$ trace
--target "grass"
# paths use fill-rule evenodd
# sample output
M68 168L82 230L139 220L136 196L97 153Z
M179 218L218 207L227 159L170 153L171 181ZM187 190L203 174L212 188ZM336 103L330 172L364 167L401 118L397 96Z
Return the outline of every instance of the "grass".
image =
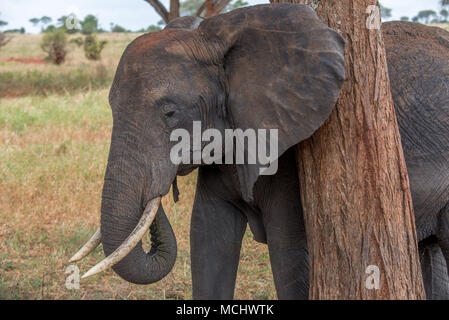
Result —
M439 23L435 24L431 24L431 26L439 27L446 30L447 31L449 31L449 23Z
M103 89L84 92L8 98L0 99L0 299L188 299L192 298L189 247L189 223L196 182L196 172L186 177L180 177L178 182L181 194L180 201L174 204L171 193L162 200L177 237L179 250L175 268L164 280L152 285L140 286L127 283L110 270L85 281L81 281L80 290L68 290L65 285L67 261L91 235L99 224L99 210L102 186L109 145L112 119L107 99L108 89ZM256 243L249 232L245 236L238 275L235 298L240 299L274 299L275 295L266 246ZM101 247L78 265L82 274L104 257ZM145 239L147 247L150 239Z
M67 47L68 53L65 62L59 66L48 63L23 63L11 61L11 59L24 58L40 61L45 60L46 54L40 47L42 35L20 34L10 34L11 40L6 46L0 49L0 97L11 97L29 94L44 94L74 92L89 89L107 88L111 85L117 64L126 45L140 34L136 33L106 33L97 35L99 39L108 41L102 52L100 61L89 61L84 55L83 48L71 43ZM69 36L69 40L81 36L76 34Z
M34 64L8 63L4 62L0 65L2 71L13 71L20 72L30 70L35 70L44 71L50 73L71 71L78 68L80 65L85 64L92 66L103 64L108 68L115 69L122 53L126 46L134 39L140 35L139 33L102 33L98 35L98 39L108 41L102 52L100 61L90 61L85 58L83 48L73 44L68 44L68 53L65 62L59 66L51 64ZM8 44L0 49L0 61L4 61L13 58L22 58L45 59L46 53L39 47L43 36L40 34L10 34L11 40ZM78 34L68 36L68 41L81 35Z
M92 69L88 66L83 66L66 73L49 73L36 70L24 72L4 72L0 73L0 97L8 97L21 96L29 94L39 95L47 95L51 93L59 93L81 91L81 90L103 88L108 87L112 84L113 74L112 70L107 70L101 63Z

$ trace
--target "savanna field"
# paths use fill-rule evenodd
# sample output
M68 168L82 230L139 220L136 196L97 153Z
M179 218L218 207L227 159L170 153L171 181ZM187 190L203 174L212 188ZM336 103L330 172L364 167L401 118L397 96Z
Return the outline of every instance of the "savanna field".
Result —
M65 63L59 66L44 61L46 54L40 47L42 35L14 34L10 42L0 49L0 299L192 299L189 244L190 219L196 183L196 170L188 176L178 178L180 201L174 204L171 191L162 201L177 238L178 248L177 261L171 273L159 283L144 286L134 285L123 280L111 270L81 281L79 290L67 290L66 284L68 260L89 238L99 225L101 194L110 141L112 117L108 101L109 89L120 57L127 44L140 34L134 33L100 33L97 38L108 41L98 61L86 60L82 47L70 43ZM267 247L254 241L248 229L243 243L235 293L235 299L276 299ZM82 274L104 257L101 244L93 253L77 264ZM145 237L145 247L150 248L149 236ZM449 31L449 25L439 25Z
M68 290L65 286L67 261L89 238L99 225L101 193L109 148L112 125L112 117L108 101L108 93L118 61L126 45L140 34L133 33L105 33L97 36L107 41L100 61L89 61L84 56L83 49L73 44L69 45L65 63L59 66L43 61L46 55L40 48L42 35L18 34L5 46L0 49L0 299L192 299L189 245L190 218L196 183L196 171L188 176L179 178L180 201L174 204L171 192L162 200L176 235L178 244L177 261L171 273L159 283L144 286L134 285L123 280L111 270L81 281L79 290ZM244 239L235 293L235 299L276 299L267 247L254 241L248 230ZM93 253L77 264L82 274L104 257L101 244ZM145 237L145 246L149 248L149 236Z

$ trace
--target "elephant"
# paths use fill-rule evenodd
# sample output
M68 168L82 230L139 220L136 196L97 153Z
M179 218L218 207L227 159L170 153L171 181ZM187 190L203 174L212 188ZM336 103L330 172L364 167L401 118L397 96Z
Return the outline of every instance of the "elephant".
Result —
M103 186L100 229L72 260L77 260L101 242L106 258L85 275L90 275L111 267L121 278L136 284L154 283L167 275L175 264L177 247L174 233L160 203L160 198L172 188L176 202L178 192L175 178L198 169L198 178L191 220L191 264L194 299L232 299L243 235L248 224L256 241L267 243L278 299L307 299L309 288L309 271L308 252L296 163L295 146L312 135L324 122L333 110L345 79L344 41L340 34L321 22L312 8L304 5L285 3L273 3L242 8L207 19L184 17L173 20L162 31L141 35L125 49L118 66L109 96L113 119L110 151ZM425 281L433 284L444 278L447 284L447 270L442 267L449 257L449 162L449 114L447 78L449 70L447 49L449 42L447 33L414 24L385 24L384 30L389 65L395 64L389 71L414 204ZM194 121L201 123L202 127L223 133L230 129L235 130L277 129L277 171L270 175L262 174L263 163L207 163L201 158L191 163L175 163L170 156L175 142L170 139L171 133L180 127L191 134ZM143 251L141 239L149 227L152 245L148 254ZM426 286L432 296L444 295L443 286ZM207 144L203 141L189 150L193 159L196 150L203 150ZM421 64L441 72L421 75ZM248 145L243 145L245 155L250 153ZM409 49L413 39L417 44Z
M408 173L413 204L423 278L427 299L449 299L449 120L449 32L442 29L411 22L390 22L382 24L392 94Z

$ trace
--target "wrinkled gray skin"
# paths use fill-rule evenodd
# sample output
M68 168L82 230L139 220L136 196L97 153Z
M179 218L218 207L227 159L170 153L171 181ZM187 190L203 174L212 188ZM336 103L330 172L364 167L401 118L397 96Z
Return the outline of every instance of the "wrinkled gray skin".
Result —
M344 79L344 43L339 35L322 24L309 7L291 4L271 4L244 8L203 21L190 17L174 20L163 31L139 37L126 49L119 64L110 95L114 124L102 198L101 219L102 240L105 254L109 255L120 245L136 225L147 202L157 196L166 194L177 175L184 175L199 167L197 187L191 223L191 261L194 299L232 299L242 239L248 224L256 240L268 244L277 294L280 299L308 299L308 256L293 146L307 138L322 125L334 106ZM440 148L426 149L424 139L403 139L404 149L421 155L420 150L427 150L426 156L414 157L405 151L407 163L412 159L409 169L413 200L429 201L423 193L433 195L432 187L441 190L438 200L416 211L419 240L426 240L421 243L423 269L427 292L432 298L447 297L447 272L441 250L448 258L447 227L449 189L447 161L438 161L445 156ZM174 143L169 141L170 132L176 128L184 128L191 132L194 120L201 121L203 129L215 128L222 132L227 128L279 129L279 161L277 174L270 176L258 176L259 165L176 165L170 162L169 153ZM140 244L126 257L112 268L124 279L139 284L153 283L163 278L172 268L176 258L176 239L161 206L150 230L152 237L152 249L146 254ZM401 132L412 137L418 133L413 121L398 111ZM436 118L447 117L430 128L431 132L447 132L448 99L442 109L446 114L432 113ZM433 177L432 183L422 183L423 177Z
M382 27L386 49L390 81L409 178L412 198L413 202L423 277L428 299L449 299L449 281L448 277L449 255L449 32L442 29L409 22L385 22Z

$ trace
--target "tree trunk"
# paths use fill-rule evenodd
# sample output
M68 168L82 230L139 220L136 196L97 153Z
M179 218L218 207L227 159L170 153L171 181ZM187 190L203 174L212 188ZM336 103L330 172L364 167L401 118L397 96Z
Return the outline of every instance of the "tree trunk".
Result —
M425 299L418 253L414 217L407 172L395 113L390 90L385 51L381 30L367 28L367 8L377 4L377 0L296 0L290 1L274 0L271 2L294 2L310 5L324 22L342 34L347 41L345 50L346 70L346 80L335 109L326 123L309 139L300 144L297 149L299 175L310 256L310 299ZM377 287L376 280L377 273L379 281Z
M179 17L180 1L178 0L170 0L170 6L169 21L170 21L174 19Z

